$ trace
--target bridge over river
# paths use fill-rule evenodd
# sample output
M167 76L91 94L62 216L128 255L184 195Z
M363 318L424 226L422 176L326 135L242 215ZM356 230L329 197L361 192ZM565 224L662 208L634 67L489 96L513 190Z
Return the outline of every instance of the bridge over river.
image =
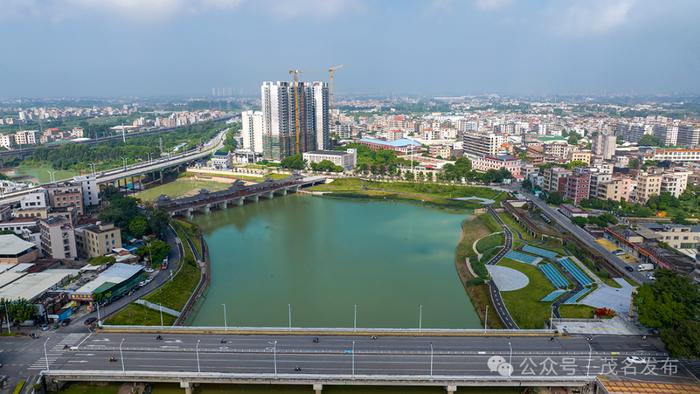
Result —
M257 202L261 197L271 199L275 194L285 195L289 192L296 192L301 188L324 183L327 178L318 176L305 177L293 176L283 180L267 180L263 182L251 185L246 185L242 182L237 182L225 190L214 192L201 192L194 196L172 200L164 195L156 202L156 206L164 209L174 215L190 215L197 211L208 212L212 209L217 208L225 209L230 205L242 205L246 201Z
M189 394L197 384L266 384L307 385L320 394L324 385L443 386L448 393L454 393L458 387L483 386L581 387L595 382L597 376L617 374L632 374L636 370L635 379L675 382L690 382L694 379L679 364L674 371L665 367L670 362L659 340L648 338L617 336L596 336L592 338L556 334L546 330L432 330L398 329L391 330L203 327L130 327L106 326L97 332L75 339L75 346L69 346L48 338L49 348L59 348L34 364L41 369L48 385L55 388L66 382L77 381L162 382L178 383ZM643 357L643 364L625 364L627 356ZM653 368L654 374L647 376L641 372Z

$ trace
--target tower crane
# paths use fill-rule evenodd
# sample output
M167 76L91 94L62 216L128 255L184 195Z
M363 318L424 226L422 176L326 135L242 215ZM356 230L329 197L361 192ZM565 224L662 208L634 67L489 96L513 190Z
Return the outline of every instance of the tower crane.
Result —
M345 66L341 64L339 65L335 65L330 67L328 71L329 71L329 113L333 114L332 113L333 103L333 87L334 77L335 71Z
M295 138L296 144L295 149L295 153L298 154L300 153L300 140L299 117L299 93L298 88L299 76L301 73L301 71L297 69L292 69L294 70L289 70L289 74L293 77L293 88L295 104L294 112L295 120Z

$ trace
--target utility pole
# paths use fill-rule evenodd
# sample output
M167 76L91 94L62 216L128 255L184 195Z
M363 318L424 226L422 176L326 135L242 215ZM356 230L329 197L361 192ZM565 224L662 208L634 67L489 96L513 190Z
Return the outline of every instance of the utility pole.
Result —
M120 343L119 347L120 355L120 359L122 368L122 372L125 373L124 357L123 356L122 346L125 339L123 338Z
M7 323L8 330L8 334L11 334L11 326L9 316L9 314L6 301L3 301L3 303L5 311L5 316Z
M419 305L419 332L422 331L422 312L423 306L421 305Z
M484 332L485 334L487 330L488 314L488 305L486 305L484 327Z
M357 304L355 304L354 307L354 318L353 331L356 331L357 329Z
M291 308L291 304L288 304L288 323L289 331L291 331L292 325Z

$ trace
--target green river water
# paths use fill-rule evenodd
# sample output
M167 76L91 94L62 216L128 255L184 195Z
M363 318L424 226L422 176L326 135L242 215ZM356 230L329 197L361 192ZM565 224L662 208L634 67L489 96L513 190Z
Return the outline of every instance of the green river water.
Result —
M477 328L480 323L458 278L454 265L454 251L459 239L460 225L468 213L397 202L341 199L303 195L290 195L195 217L193 221L201 227L209 247L212 273L210 288L189 319L192 326L224 325L223 304L227 306L228 326L288 326L288 304L291 304L292 325L306 327L353 327L354 304L357 304L357 327L418 327L420 305L422 305L422 327L427 328Z

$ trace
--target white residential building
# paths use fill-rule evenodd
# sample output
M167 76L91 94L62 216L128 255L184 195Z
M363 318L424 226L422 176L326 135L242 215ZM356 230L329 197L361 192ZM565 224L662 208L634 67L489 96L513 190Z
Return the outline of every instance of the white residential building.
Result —
M249 111L242 111L242 124L241 133L243 141L243 149L256 153L263 153L263 112L259 111Z
M77 176L73 178L76 183L80 183L82 191L83 201L83 206L86 207L90 206L99 205L100 202L99 197L99 188L96 181L96 177L93 175L86 176Z

